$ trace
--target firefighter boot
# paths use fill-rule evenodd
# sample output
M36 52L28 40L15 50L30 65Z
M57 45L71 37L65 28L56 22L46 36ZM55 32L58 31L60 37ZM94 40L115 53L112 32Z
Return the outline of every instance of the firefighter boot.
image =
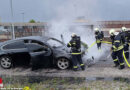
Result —
M74 71L78 71L78 68L73 68Z
M114 63L115 65L112 67L118 67L120 65L117 58L116 60L115 58Z
M119 70L121 70L125 68L125 66L124 65L120 65Z
M112 67L118 67L119 65L120 64L116 64Z
M78 71L78 66L74 66L73 69L74 71Z
M85 65L81 66L81 68L84 72L85 69L85 66L83 66Z

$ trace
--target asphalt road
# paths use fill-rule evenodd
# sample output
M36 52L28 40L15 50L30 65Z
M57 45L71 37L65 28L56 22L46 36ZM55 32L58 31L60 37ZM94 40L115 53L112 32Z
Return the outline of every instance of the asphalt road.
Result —
M24 68L20 67L11 69L5 69L7 70L0 68L0 75L12 75L10 76L15 75L30 76L42 76L57 77L130 77L130 67L129 69L126 65L126 68L122 70L120 70L117 68L111 67L113 66L113 62L110 60L106 61L99 61L91 66L90 67L86 67L86 70L84 71L80 70L75 72L76 71L70 70L66 70L50 69L40 69L35 71L31 71L31 68Z

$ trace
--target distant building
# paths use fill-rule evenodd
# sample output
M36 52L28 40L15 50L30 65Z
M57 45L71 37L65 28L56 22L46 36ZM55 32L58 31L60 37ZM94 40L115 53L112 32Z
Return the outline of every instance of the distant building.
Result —
M101 21L95 22L89 21L82 19L78 19L74 21L74 24L71 29L74 30L75 30L74 27L77 26L82 26L86 28L87 31L89 29L94 30L95 27L99 27L103 32L104 30L104 35L105 37L109 37L109 31L112 27L113 28L118 31L120 31L121 27L124 26L129 30L130 30L130 21ZM48 23L44 23L45 22L41 23L14 23L15 35L17 39L17 37L32 36L40 36L45 35L45 34L48 30L48 25L49 27ZM0 41L7 40L12 38L12 30L11 23L0 23Z
M40 36L44 35L47 28L47 23L14 23L15 36L17 39L17 37L32 36ZM11 39L12 35L11 32L12 34L12 26L11 28L12 24L10 23L0 23L0 39L6 40L7 39Z
M104 35L105 37L109 37L109 30L113 28L114 29L117 31L120 31L122 29L120 28L124 26L128 29L126 30L130 30L130 21L101 21L93 22L95 21L91 22L93 21L88 21L83 19L79 19L74 22L77 23L82 26L86 26L86 30L89 29L95 30L93 29L96 27L100 28L101 31L104 31Z
M100 27L103 32L104 30L105 37L109 37L109 30L113 28L114 29L117 31L120 31L122 29L120 28L124 26L128 29L126 30L130 30L130 21L99 21L98 23L97 21L97 26L99 26Z

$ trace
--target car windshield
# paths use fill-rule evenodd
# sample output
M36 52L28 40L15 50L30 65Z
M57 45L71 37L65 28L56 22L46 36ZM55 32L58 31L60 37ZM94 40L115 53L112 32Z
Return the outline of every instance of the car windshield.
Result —
M63 43L58 40L53 39L49 39L48 41L47 39L47 43L51 46L54 47L58 47L63 46Z

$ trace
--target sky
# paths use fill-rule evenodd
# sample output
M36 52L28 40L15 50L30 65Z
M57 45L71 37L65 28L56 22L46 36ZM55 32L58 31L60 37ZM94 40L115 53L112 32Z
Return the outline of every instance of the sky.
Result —
M44 22L48 22L53 20L66 19L73 19L77 17L84 17L89 20L99 20L97 21L106 20L130 20L130 0L12 0L13 2L13 11L14 17L13 22L23 22L23 18L22 14L24 11L24 22L28 22L29 20L33 19L36 21ZM0 21L3 22L12 22L11 14L10 3L11 0L0 0Z

